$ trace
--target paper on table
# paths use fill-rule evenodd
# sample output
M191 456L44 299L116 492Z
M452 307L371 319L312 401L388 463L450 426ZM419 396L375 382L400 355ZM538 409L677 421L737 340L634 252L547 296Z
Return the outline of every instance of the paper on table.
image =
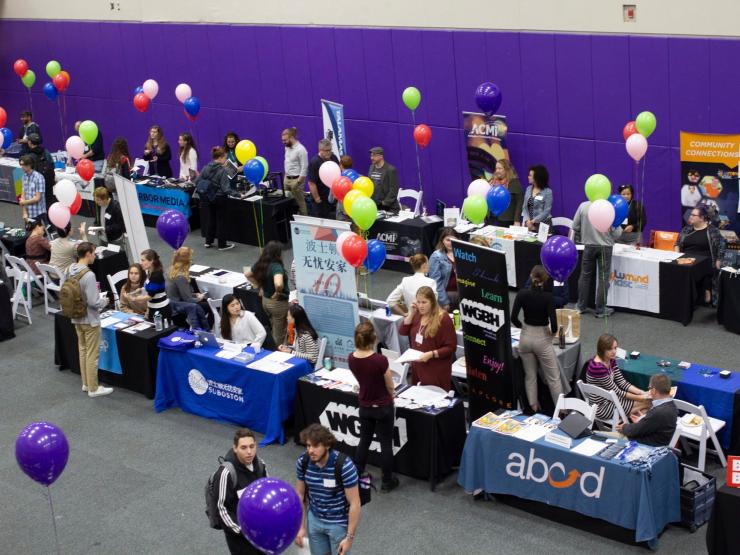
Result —
M401 364L409 362L414 362L419 360L424 353L415 349L408 349L397 358L395 362L401 363Z
M240 352L241 351L231 350L219 350L215 355L216 357L229 360L235 358Z
M262 358L266 360L278 362L286 362L294 356L292 353L285 353L281 351L275 351Z
M108 327L113 325L117 323L121 320L121 318L114 316L109 316L100 321L100 326L103 327Z
M626 350L621 348L617 348L616 352L616 356L617 358L625 360L627 358L627 354Z
M398 397L407 399L421 405L432 405L446 396L446 394L441 392L433 391L421 386L413 386L400 393Z
M593 456L602 451L606 447L605 443L588 438L587 438L575 447L571 449L571 452L581 454L587 456Z
M519 430L513 434L513 436L523 440L533 442L547 434L551 430L545 426L535 425L529 425Z
M267 356L254 362L246 366L249 368L274 374L278 374L292 367L292 365L287 363L275 361L267 360Z
M349 369L336 368L323 377L355 386L359 385L353 373Z
M190 272L193 273L199 273L204 271L208 269L210 267L208 266L194 264L190 266Z

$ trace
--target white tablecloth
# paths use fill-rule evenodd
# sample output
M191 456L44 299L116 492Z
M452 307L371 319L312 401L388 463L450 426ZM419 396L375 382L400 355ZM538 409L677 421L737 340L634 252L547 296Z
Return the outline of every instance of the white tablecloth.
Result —
M242 273L224 270L215 270L206 274L195 277L196 282L200 291L203 292L207 291L211 299L222 299L226 294L233 293L233 288L248 282ZM219 276L213 275L214 273L226 272Z

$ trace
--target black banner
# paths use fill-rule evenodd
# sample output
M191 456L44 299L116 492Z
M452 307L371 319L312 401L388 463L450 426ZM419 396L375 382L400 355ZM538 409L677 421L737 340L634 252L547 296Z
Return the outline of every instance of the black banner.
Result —
M490 411L500 408L514 408L513 368L507 274L505 254L488 248L461 241L453 240L453 251L456 265L457 285L460 296L460 316L463 334L469 390L470 414L471 421Z

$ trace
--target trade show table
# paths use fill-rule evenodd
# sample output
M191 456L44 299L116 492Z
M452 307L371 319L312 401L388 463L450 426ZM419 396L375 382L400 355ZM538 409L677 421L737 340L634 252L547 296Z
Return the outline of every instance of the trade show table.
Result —
M411 274L412 270L408 262L411 256L418 253L422 253L429 257L436 248L435 239L443 224L442 220L436 216L420 217L404 219L400 216L392 216L388 218L378 218L369 230L367 240L376 239L383 243L386 249L386 259L382 269L397 271Z
M725 485L716 490L712 514L708 523L706 535L706 543L709 555L730 555L737 552L738 546L740 546L740 506L740 489Z

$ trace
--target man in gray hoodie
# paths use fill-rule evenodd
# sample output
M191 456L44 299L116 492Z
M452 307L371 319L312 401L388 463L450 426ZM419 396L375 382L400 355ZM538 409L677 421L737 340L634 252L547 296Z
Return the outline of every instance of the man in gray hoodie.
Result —
M89 242L81 242L76 248L77 262L71 265L68 271L69 277L73 277L84 271L87 271L79 280L81 296L87 306L87 313L83 318L72 318L78 340L79 359L82 382L82 391L87 392L90 397L107 395L113 392L113 388L98 385L98 371L99 351L101 332L99 312L107 305L107 298L100 295L97 288L95 274L88 268L95 260L95 245Z
M622 231L620 226L610 228L608 232L601 232L595 229L588 218L588 212L591 205L591 201L584 201L578 208L573 221L573 227L576 237L576 241L585 245L582 260L581 272L578 284L578 295L577 308L580 313L585 313L592 294L591 287L594 272L596 271L596 296L595 303L596 311L595 316L603 318L613 314L614 310L606 306L611 268L612 250L616 239L620 236Z

